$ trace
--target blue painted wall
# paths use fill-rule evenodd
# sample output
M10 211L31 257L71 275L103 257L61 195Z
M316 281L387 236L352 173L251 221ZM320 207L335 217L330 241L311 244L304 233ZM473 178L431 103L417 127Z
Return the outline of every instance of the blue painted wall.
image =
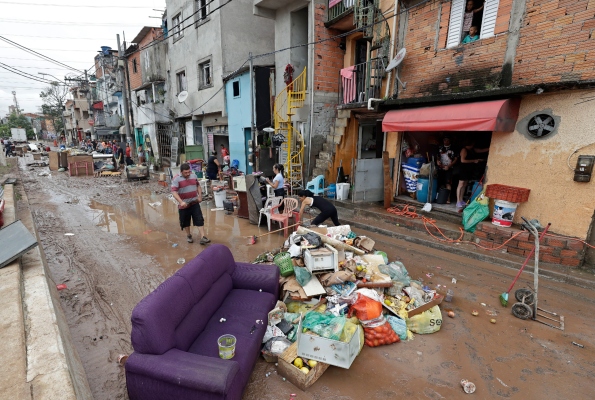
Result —
M225 91L226 89L226 105L228 116L229 142L230 160L237 159L240 164L239 169L247 173L248 171L246 156L245 135L245 128L250 128L251 122L251 117L250 112L251 108L250 99L250 86L249 71L245 71L244 73L226 82ZM233 82L240 82L240 94L237 98L233 96Z

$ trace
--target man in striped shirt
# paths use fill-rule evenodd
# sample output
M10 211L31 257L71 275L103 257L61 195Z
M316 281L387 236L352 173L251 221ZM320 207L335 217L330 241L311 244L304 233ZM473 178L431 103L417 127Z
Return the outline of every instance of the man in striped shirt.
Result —
M204 221L200 205L202 198L202 192L196 175L192 172L188 163L183 163L180 167L180 173L173 178L171 188L172 194L178 202L179 218L181 229L186 231L188 243L193 243L193 239L190 230L190 225L191 219L195 227L197 226L201 238L199 243L203 245L211 241L205 236L204 227Z

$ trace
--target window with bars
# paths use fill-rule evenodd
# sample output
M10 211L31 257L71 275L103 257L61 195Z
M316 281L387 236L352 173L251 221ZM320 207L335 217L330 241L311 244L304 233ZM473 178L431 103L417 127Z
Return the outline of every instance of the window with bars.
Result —
M184 91L187 91L187 84L186 75L185 71L182 71L178 73L177 72L176 77L178 90L178 94Z
M207 88L212 86L212 79L211 60L203 62L198 65L199 83L199 89Z
M488 38L494 36L494 32L499 6L499 0L452 0L446 48L453 48L459 45L473 42L480 39Z
M182 35L182 26L181 22L182 20L182 15L183 14L179 13L173 17L172 18L172 26L173 36L174 40L180 38Z

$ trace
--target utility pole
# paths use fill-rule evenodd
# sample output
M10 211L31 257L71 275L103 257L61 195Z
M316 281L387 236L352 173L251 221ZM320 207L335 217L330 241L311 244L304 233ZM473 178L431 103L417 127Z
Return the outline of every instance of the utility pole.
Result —
M125 81L123 74L123 69L120 65L119 61L121 60L125 61L121 47L120 40L120 35L117 33L118 58L118 62L117 69L120 77L120 81L122 85L122 92L124 100L124 118L125 122L126 142L131 143L132 142L129 118L129 111L128 94L124 83Z
M251 130L251 134L252 146L251 144L252 152L252 163L253 171L258 171L259 167L256 152L256 139L255 118L254 95L253 69L253 61L252 52L249 52L249 65L250 87L250 100Z
M86 95L88 106L88 114L90 119L91 117L91 113L93 113L93 121L94 119L94 111L92 110L91 97L91 90L90 83L88 79L87 71L86 69L84 70L85 74L85 81L87 89L88 90ZM93 140L97 139L94 128L94 123L91 125L90 123L91 139Z

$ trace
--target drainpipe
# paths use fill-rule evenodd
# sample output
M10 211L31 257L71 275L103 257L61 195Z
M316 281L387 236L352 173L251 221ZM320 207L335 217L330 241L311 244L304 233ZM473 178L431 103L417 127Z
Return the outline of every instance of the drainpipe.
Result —
M390 51L390 59L392 60L394 57L395 48L394 41L397 39L393 36L396 34L396 25L398 10L399 5L398 0L395 0L394 4L393 19L393 24L391 32ZM389 92L391 84L392 70L388 74L386 89L385 90L385 98L388 97Z
M314 76L315 48L315 44L312 44L311 55L310 59L311 61L309 66L311 73L310 85L311 91L310 96L311 98L310 103L310 128L308 142L308 164L307 173L310 174L311 163L311 159L313 127L314 123L313 119L314 115ZM312 37L315 37L315 29L316 25L315 18L315 5L314 1L309 2L311 6L312 32ZM304 182L304 176L302 173L302 183L307 182L308 177ZM314 43L313 39L311 42Z

